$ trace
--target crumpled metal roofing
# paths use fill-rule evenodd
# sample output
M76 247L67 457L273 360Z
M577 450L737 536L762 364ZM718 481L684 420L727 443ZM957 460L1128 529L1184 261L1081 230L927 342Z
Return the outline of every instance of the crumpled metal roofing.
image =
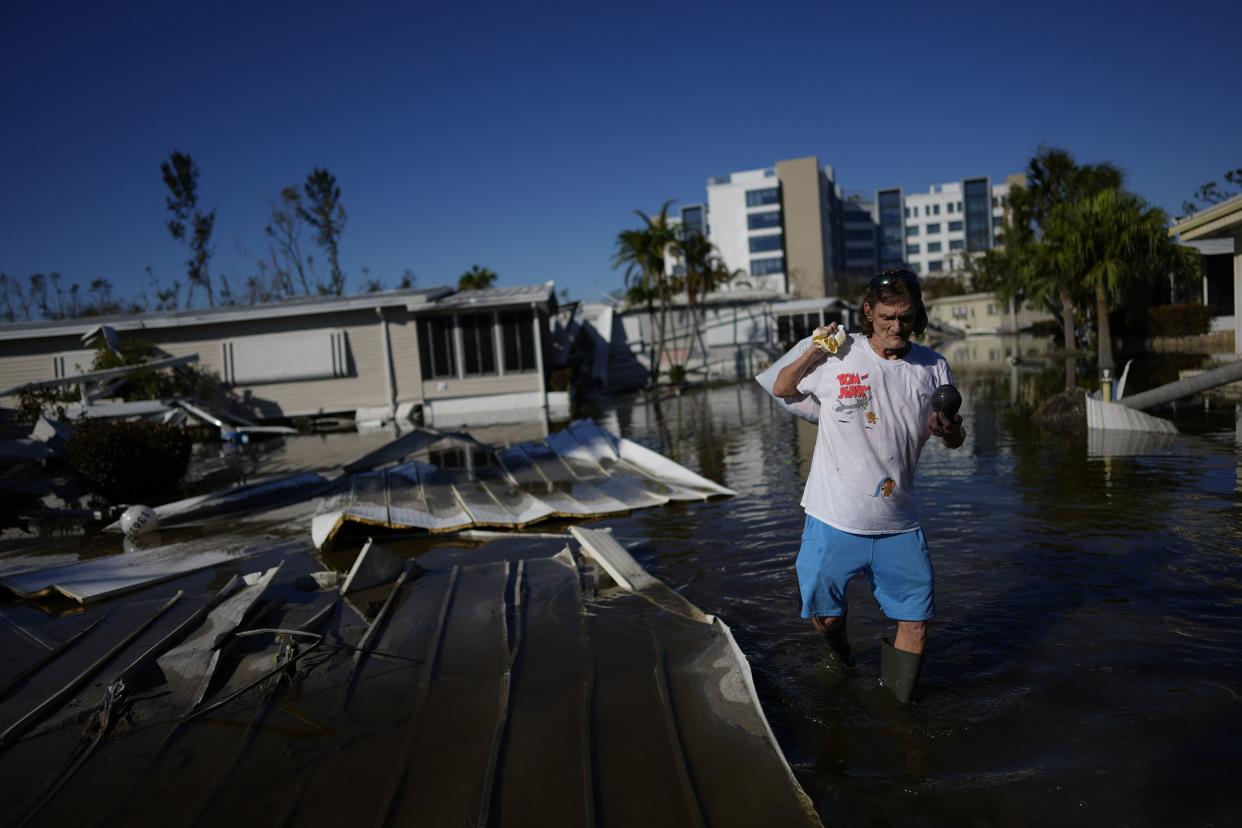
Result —
M673 500L690 501L736 493L646 448L603 430L591 420L580 420L544 440L518 444L496 454L497 465L472 472L450 471L417 461L353 475L338 494L325 498L312 522L312 537L317 548L330 541L347 522L394 529L420 529L432 532L451 532L476 527L519 528L552 517L583 519L661 505Z

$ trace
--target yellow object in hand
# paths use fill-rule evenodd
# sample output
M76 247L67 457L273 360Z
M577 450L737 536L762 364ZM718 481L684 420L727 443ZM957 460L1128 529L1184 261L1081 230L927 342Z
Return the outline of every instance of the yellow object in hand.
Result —
M812 341L814 345L831 354L835 354L847 338L847 334L843 326L838 326L835 331L831 331L825 326L816 329L812 335Z

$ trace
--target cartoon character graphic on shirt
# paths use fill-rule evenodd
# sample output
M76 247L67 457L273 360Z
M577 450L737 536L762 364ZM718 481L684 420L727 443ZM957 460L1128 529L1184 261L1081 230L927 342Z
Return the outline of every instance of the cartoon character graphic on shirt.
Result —
M891 497L896 487L895 481L890 477L884 477L877 485L872 495L874 497L878 497L883 496L885 499Z
M839 414L853 415L856 411L867 411L871 403L871 385L865 384L870 374L859 374L848 372L844 372L837 375L839 386L838 396L834 404L834 411ZM874 414L869 414L867 420L874 424Z

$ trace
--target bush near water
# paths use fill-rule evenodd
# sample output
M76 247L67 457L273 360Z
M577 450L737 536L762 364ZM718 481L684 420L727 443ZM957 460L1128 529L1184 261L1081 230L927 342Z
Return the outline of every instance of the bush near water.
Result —
M133 503L162 503L176 498L189 463L192 441L185 431L177 427L144 421L97 421L87 420L78 424L66 447L65 460L78 478L90 491L112 504Z
M1203 335L1210 332L1213 313L1212 306L1194 304L1179 304L1175 305L1160 305L1149 308L1147 314L1147 336L1152 337L1178 337Z

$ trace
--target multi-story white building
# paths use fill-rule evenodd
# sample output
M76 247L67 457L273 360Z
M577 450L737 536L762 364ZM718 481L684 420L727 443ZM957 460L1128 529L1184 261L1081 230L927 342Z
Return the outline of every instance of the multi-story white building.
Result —
M980 252L999 245L1005 224L1010 186L1015 181L1012 176L1005 183L993 184L986 178L975 178L932 186L928 192L905 194L902 203L900 234L903 241L901 260L916 273L934 276L964 271L964 258L967 253ZM891 239L898 217L889 213L886 239ZM892 245L885 249L885 265L896 263Z
M836 274L843 267L840 194L831 167L821 167L816 157L780 161L773 167L734 173L709 179L707 190L707 215L703 223L727 267L747 273L748 287L794 294L804 298L831 296ZM700 204L682 210L682 221L687 224L697 219Z
M726 289L768 289L807 299L832 296L841 275L873 273L883 267L904 266L929 277L959 273L964 269L965 255L997 246L1006 220L1010 187L1024 182L1022 175L1011 175L1001 184L983 176L935 185L925 192L906 193L900 188L879 189L871 201L855 196L844 200L833 169L810 157L779 162L773 167L740 172L708 179L706 202L681 207L681 224L706 234L729 269L747 274ZM679 264L670 258L670 270Z

